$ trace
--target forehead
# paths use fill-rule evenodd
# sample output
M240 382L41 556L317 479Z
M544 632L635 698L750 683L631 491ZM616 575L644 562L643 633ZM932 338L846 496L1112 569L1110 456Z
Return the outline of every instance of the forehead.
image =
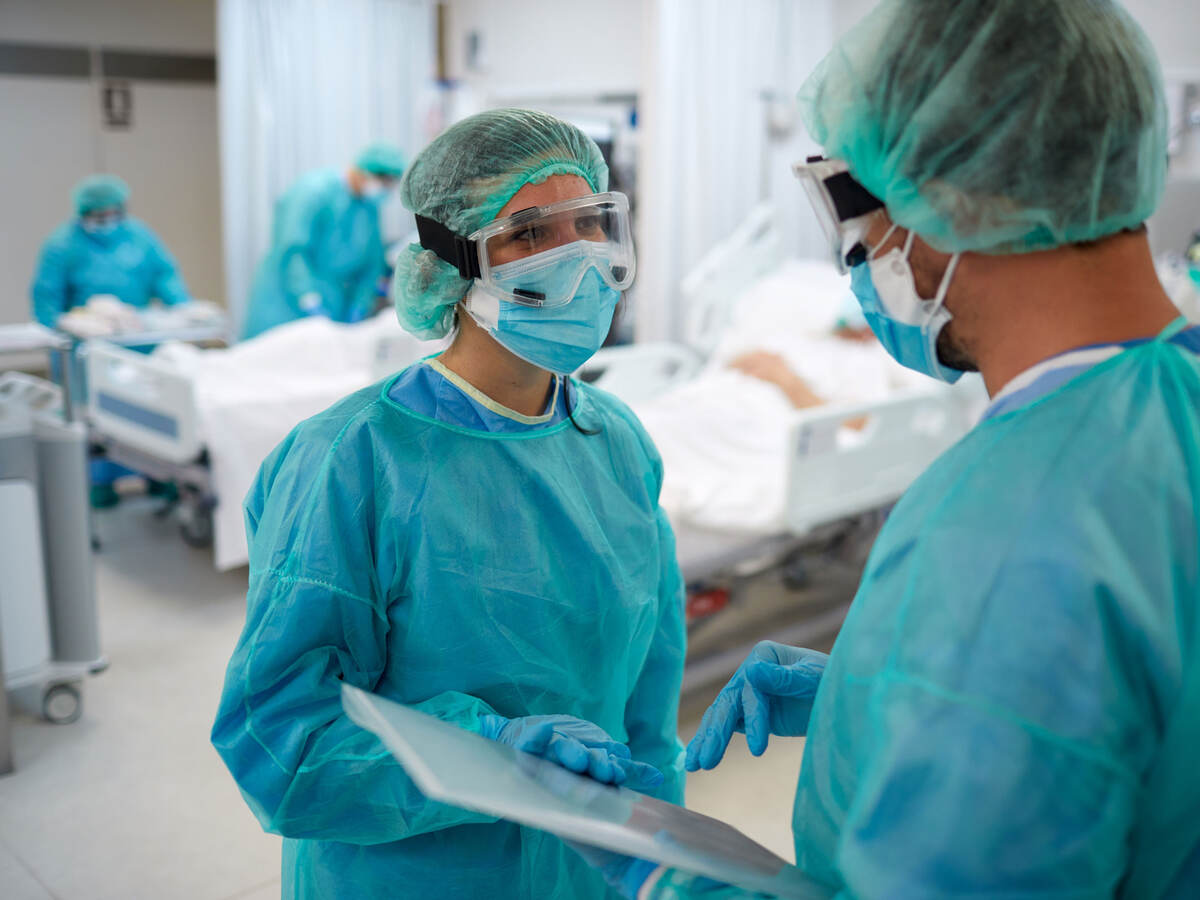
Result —
M503 218L521 210L533 207L543 206L562 201L591 195L593 192L585 179L577 175L565 174L551 176L539 184L525 184L497 213L496 219Z

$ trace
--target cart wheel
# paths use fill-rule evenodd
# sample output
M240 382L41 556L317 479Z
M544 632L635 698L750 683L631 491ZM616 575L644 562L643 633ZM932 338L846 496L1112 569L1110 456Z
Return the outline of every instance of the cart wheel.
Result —
M783 566L781 575L784 586L790 591L798 591L807 588L810 584L810 578L807 563L801 555L797 554L794 558L787 561Z
M45 719L54 724L69 724L78 720L82 712L82 700L80 691L76 685L68 683L61 683L49 687L43 695L42 704L42 712Z
M180 530L183 540L190 546L198 548L207 548L212 544L213 536L213 521L211 508L199 503L190 503L180 507Z

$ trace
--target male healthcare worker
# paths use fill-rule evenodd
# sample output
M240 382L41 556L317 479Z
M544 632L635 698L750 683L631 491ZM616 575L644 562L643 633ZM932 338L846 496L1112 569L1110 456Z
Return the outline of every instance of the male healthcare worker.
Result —
M112 175L96 175L83 179L72 192L76 216L59 227L45 242L31 289L33 319L52 328L59 317L73 307L82 305L95 295L112 295L133 306L145 307L154 297L171 306L190 299L174 259L147 225L126 215L130 190L124 181Z
M357 322L372 313L385 263L380 224L380 207L405 169L401 152L391 145L379 143L366 148L346 174L331 169L314 171L302 176L276 203L271 248L256 272L242 338L251 338L275 326L307 316L322 315L338 322Z
M715 767L733 731L744 731L753 753L764 752L769 734L808 735L793 816L796 863L813 882L814 894L861 898L979 897L1200 897L1200 524L1200 330L1183 323L1157 281L1144 226L1165 186L1167 120L1158 65L1145 35L1115 0L887 0L841 41L801 91L807 124L830 158L798 167L829 226L869 324L900 362L949 383L966 370L979 370L993 400L983 421L916 481L892 512L872 552L859 590L831 656L770 643L758 646L709 710L687 754L690 769ZM645 897L738 897L742 892L627 858L589 854L627 894Z

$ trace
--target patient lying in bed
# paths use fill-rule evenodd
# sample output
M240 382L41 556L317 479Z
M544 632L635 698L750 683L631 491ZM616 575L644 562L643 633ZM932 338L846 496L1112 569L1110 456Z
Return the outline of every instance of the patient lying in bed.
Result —
M754 284L736 302L727 331L706 366L696 378L634 408L662 453L665 472L661 503L677 527L688 526L768 535L783 530L789 432L798 411L828 404L849 405L880 402L910 389L938 389L934 381L897 365L872 336L844 320L848 281L826 264L793 260ZM852 443L867 420L851 416L846 423L844 441Z

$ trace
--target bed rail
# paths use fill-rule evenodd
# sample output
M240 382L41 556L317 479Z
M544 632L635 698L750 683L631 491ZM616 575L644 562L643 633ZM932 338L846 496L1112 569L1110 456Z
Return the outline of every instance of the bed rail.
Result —
M101 341L89 341L87 345L87 372L89 387L88 411L90 421L95 428L131 447L172 463L185 464L197 460L203 449L198 432L192 380L164 361Z
M787 526L792 534L801 534L826 521L855 515L894 503L922 471L969 430L968 412L953 388L936 386L931 389L904 393L879 403L822 407L798 412L788 439Z

